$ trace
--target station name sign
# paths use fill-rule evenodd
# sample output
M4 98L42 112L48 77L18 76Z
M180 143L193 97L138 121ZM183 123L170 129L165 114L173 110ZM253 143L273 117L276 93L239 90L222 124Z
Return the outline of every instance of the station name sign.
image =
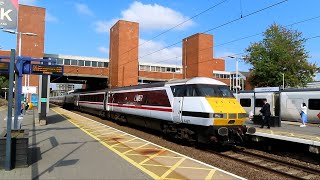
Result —
M0 0L0 28L12 29L16 29L17 27L18 8L18 0Z
M54 65L50 65L36 64L32 64L31 70L31 74L46 75L63 75L64 68L62 67L64 66Z
M276 92L280 91L280 88L278 87L262 87L260 88L254 88L254 92L258 93L259 92Z

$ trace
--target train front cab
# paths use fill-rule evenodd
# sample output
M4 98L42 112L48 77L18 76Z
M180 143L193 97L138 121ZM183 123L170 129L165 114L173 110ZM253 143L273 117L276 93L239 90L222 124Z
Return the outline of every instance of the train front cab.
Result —
M246 120L246 115L245 111L234 97L228 87L224 85L202 84L188 84L182 85L171 86L174 98L173 99L173 107L172 118L173 122L187 124L187 125L191 124L195 127L198 139L198 142L209 143L234 143L241 142L245 133L247 132L247 128L243 125ZM249 129L250 133L254 133L256 129Z

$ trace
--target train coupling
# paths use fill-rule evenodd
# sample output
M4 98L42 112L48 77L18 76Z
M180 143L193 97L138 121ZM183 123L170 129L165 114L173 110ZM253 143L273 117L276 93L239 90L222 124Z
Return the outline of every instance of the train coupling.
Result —
M254 134L256 132L256 128L254 127L251 127L247 128L247 133L252 134Z

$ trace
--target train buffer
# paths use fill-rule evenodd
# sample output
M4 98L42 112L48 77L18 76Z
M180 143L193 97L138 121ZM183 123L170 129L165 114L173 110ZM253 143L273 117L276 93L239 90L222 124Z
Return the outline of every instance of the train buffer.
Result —
M117 130L97 122L58 107L54 107L50 109L47 118L47 126L38 126L34 123L35 119L36 109L28 110L22 123L22 128L26 128L30 129L29 136L29 150L33 155L27 168L17 168L7 172L0 170L0 179L86 179L167 179L165 178L177 179L244 179L243 178L174 152L151 143ZM4 121L0 121L1 128L5 126ZM5 111L0 111L0 115L4 115ZM111 140L110 136L117 136ZM148 153L143 155L138 152ZM186 174L191 175L186 178ZM131 146L125 146L131 144Z

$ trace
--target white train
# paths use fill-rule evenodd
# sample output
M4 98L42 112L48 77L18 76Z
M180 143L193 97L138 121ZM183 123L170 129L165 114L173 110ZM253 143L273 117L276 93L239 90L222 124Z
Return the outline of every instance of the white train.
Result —
M75 108L98 115L107 117L123 123L139 125L162 132L166 135L179 139L185 139L193 142L218 143L229 144L243 141L243 137L246 132L251 133L255 132L254 128L247 128L244 124L246 120L246 113L227 86L222 82L209 78L198 77L190 79L134 86L112 89L108 89L101 91L70 94L64 97L55 97L51 98L51 102L55 102L62 106Z
M308 117L308 122L313 123L320 123L320 89L313 88L315 89L287 89L282 91L280 96L279 93L266 92L262 93L255 93L256 99L254 103L254 95L253 91L242 91L237 94L237 98L241 105L246 111L248 115L253 109L255 102L255 115L258 115L261 108L263 104L262 100L266 98L271 107L271 112L273 116L277 116L281 113L282 120L289 121L301 121L300 118L301 104L305 102L309 110L307 111ZM281 106L281 111L279 110Z

